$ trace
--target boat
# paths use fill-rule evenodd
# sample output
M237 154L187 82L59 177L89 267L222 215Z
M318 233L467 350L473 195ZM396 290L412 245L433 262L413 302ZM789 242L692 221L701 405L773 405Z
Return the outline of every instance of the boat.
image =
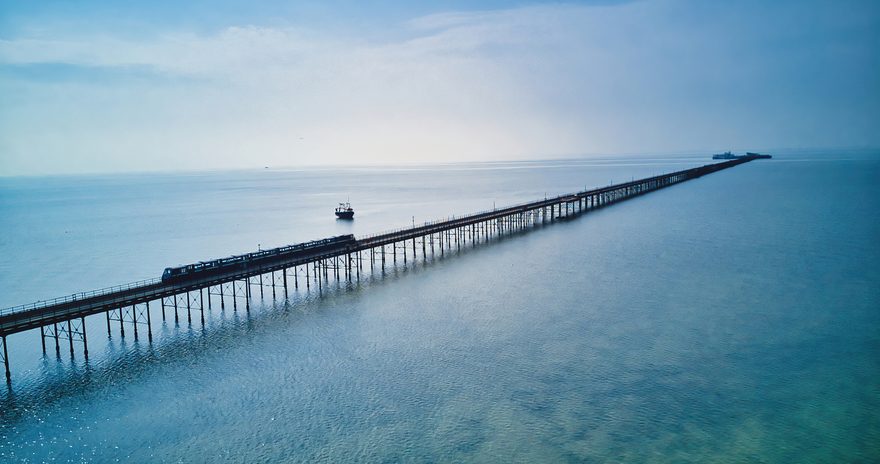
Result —
M335 210L335 214L338 219L353 219L354 211L349 202L339 203L338 207Z
M714 154L711 159L723 159L727 160L740 158L736 155L729 151L727 151L721 154Z

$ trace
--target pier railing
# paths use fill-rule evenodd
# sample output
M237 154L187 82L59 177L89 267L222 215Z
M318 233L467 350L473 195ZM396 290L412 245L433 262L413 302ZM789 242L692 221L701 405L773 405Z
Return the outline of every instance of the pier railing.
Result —
M17 313L45 308L75 301L144 287L161 283L161 278L148 279L90 291L76 293L51 299L41 300L34 302L0 309L0 316L5 316ZM429 228L458 220L463 220L507 210L525 207L544 201L558 201L570 195L559 195L555 197L549 197L539 200L474 212L465 215L448 217L424 222L415 226L406 226L387 230L357 237L358 241L365 241L383 237L391 236L411 231ZM590 191L577 193L582 194Z
M543 201L558 201L572 195L568 194L564 194L554 197L546 197L543 199L496 208L483 210L462 215L453 215L446 218L423 222L418 224L390 229L357 237L358 241L369 240L381 237L395 235L405 232L428 228L458 220L465 220L476 217L513 209L527 207ZM580 195L587 192L579 192Z
M480 220L488 216L500 214L513 214L519 209L532 209L541 208L547 205L568 201L574 201L585 196L603 192L618 190L633 185L684 173L700 175L751 160L747 158L711 164L680 171L661 174L646 178L577 192L506 206L499 208L488 209L459 216L453 216L426 222L413 226L400 227L357 237L358 241L367 243L384 239L392 239L396 236L435 229L439 227L454 226L457 221L464 222L475 220ZM0 309L0 317L28 311L51 307L80 300L142 288L161 283L160 277L84 292L76 293L52 299L42 300L31 303Z
M398 251L402 254L403 264L407 263L407 243L411 244L413 263L417 258L416 239L421 237L422 260L427 260L428 241L432 258L436 246L441 256L454 245L458 249L469 240L473 245L514 231L570 218L582 213L756 159L762 156L746 156L735 159L618 184L555 196L533 201L425 222L418 226L402 227L345 241L313 252L250 263L246 266L229 268L179 281L165 281L155 278L30 303L0 310L0 360L4 364L7 381L11 379L6 339L8 335L39 328L44 354L47 340L55 341L56 352L60 353L60 339L67 339L73 356L74 340L82 342L84 356L88 356L86 327L86 316L105 313L108 335L111 336L111 321L118 321L120 337L125 335L125 322L131 322L137 340L139 324L146 326L148 339L152 340L150 302L160 302L164 322L167 310L173 310L175 324L179 322L178 306L183 306L187 320L191 324L192 311L199 311L204 328L206 312L211 310L212 296L219 296L221 310L229 299L234 310L241 297L246 310L250 310L251 286L257 286L261 300L266 288L264 276L269 278L272 299L276 299L276 287L283 288L284 297L288 297L288 279L292 277L295 292L302 280L308 292L312 281L319 292L332 280L360 281L365 258L370 265L364 270L369 273L379 264L384 275L387 259L396 267ZM390 259L385 247L391 246ZM366 250L369 258L360 254ZM275 275L280 270L280 280Z
M33 310L61 304L119 292L156 284L162 281L160 278L153 278L144 280L83 292L79 292L68 295L45 300L41 300L26 304L0 309L0 316L3 316L20 312Z

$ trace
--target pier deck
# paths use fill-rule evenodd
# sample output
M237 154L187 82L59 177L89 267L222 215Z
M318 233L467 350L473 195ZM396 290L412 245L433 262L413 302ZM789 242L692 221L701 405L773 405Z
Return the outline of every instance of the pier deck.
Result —
M420 253L425 260L429 253L440 253L468 242L476 244L506 233L567 218L672 185L754 160L756 155L619 184L434 222L358 238L352 243L344 244L314 253L252 266L247 269L172 283L154 279L0 310L1 357L4 363L7 381L11 379L6 341L7 335L39 328L44 353L47 339L54 340L56 351L60 350L59 339L68 340L72 356L75 342L82 342L84 354L89 356L84 317L106 312L108 335L111 330L111 321L118 322L123 337L126 323L132 324L136 338L139 324L146 325L148 338L152 339L150 302L159 302L164 321L167 309L173 309L175 321L179 321L179 310L185 308L190 323L193 310L200 312L204 324L204 311L211 308L212 296L219 297L218 302L224 309L228 299L236 310L240 301L249 310L252 287L258 285L261 296L265 290L264 278L270 279L273 298L280 287L287 297L290 277L296 290L301 286L323 288L329 279L359 279L368 262L370 271L379 265L384 271L387 261L397 264L399 253L405 264L407 257L415 261Z

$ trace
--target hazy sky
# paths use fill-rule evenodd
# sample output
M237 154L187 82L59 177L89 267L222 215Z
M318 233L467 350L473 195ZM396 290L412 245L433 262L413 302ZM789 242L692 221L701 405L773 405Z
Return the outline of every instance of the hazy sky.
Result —
M748 1L665 0L546 3L490 1L448 1L422 5L406 1L359 1L283 2L256 0L122 2L117 0L6 2L0 10L0 175L312 165L317 164L529 159L626 153L664 153L787 148L880 148L880 5L879 1Z

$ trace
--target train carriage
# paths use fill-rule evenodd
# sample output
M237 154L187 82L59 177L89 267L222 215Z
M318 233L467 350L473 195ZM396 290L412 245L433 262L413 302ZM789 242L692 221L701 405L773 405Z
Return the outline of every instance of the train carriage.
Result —
M180 266L166 268L162 275L162 283L175 283L238 271L243 271L254 265L261 265L270 263L274 261L295 259L299 257L306 257L333 250L344 250L346 247L358 243L353 234L348 234L324 239L259 251L242 255L237 255L219 259Z

